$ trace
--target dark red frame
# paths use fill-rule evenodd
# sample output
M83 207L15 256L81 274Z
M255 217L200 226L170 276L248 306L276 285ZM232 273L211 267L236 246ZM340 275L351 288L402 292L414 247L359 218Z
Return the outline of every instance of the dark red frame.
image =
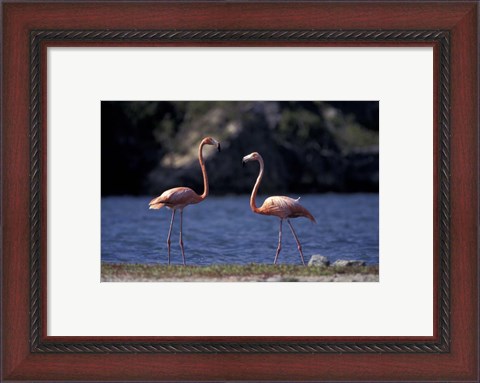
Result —
M2 182L3 263L2 304L2 379L9 380L319 380L478 380L478 274L477 270L478 184L478 167L477 18L478 6L476 2L452 3L277 3L244 4L224 3L7 3L3 4ZM167 29L421 29L439 29L450 31L451 51L450 96L452 133L450 142L451 262L450 350L446 353L342 354L120 354L30 353L30 242L30 138L30 90L29 57L30 31L46 29L155 29ZM113 338L90 339L99 345ZM361 341L366 338L348 338ZM239 338L227 338L232 342Z

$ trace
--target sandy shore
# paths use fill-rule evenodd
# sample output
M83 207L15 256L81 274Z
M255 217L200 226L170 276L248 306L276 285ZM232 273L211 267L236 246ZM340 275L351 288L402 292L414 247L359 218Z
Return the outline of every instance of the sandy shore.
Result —
M102 277L101 281L104 282L378 282L379 278L378 274L338 274L331 276L304 276L300 277L292 276L276 276L265 278L254 276L230 276L210 278L200 277L178 278L163 278L159 279L155 278L148 278L144 277L138 278L134 276L124 276L120 277L116 276L110 276Z
M306 267L294 265L237 265L189 266L185 267L176 265L172 266L160 265L109 264L105 263L102 265L101 282L375 282L379 282L378 266L336 267Z

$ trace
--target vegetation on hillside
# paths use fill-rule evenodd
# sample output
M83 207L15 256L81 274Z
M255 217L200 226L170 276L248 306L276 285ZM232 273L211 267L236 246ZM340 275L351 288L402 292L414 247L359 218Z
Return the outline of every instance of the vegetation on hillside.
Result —
M378 102L372 101L349 102L293 101L289 102L229 101L126 102L104 101L101 106L102 170L102 195L138 194L156 194L170 187L185 185L201 191L202 183L197 157L198 144L202 138L209 135L221 141L223 150L220 155L211 156L209 151L205 150L212 192L219 194L249 192L258 169L254 166L241 170L241 157L254 151L260 152L265 160L266 172L261 191L265 193L298 192L355 192L359 191L378 192Z

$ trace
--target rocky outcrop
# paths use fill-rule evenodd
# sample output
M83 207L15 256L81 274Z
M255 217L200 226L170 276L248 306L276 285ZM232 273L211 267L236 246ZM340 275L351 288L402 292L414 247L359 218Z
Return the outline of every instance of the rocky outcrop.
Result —
M256 166L241 167L241 157L254 151L260 152L264 158L266 171L260 192L265 194L335 192L378 192L379 179L378 126L378 102L339 102L332 104L325 102L217 102L102 102L102 195L119 194L157 194L169 188L181 185L188 186L200 193L203 187L197 156L198 143L204 136L212 136L222 142L222 152L217 154L207 146L204 151L212 194L241 193L250 192L259 170ZM364 108L368 113L360 113Z
M326 267L330 265L330 262L327 257L320 255L312 255L308 263L308 267L309 266Z
M312 255L308 263L308 266L317 267L325 267L329 266L334 267L361 267L367 265L365 261L357 260L344 260L338 259L331 264L327 257L319 255Z
M350 267L359 266L366 266L366 262L358 260L336 260L332 265L332 267L345 267L352 266Z

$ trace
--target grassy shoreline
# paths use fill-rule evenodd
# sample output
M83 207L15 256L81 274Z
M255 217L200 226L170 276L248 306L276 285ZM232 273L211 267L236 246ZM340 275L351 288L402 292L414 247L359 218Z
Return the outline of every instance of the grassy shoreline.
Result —
M158 265L101 263L101 282L131 282L135 281L142 282L178 282L182 281L201 282L211 282L215 281L228 282L253 281L276 282L374 282L379 280L379 265L353 266L306 267L298 265L272 265L262 264L232 265L226 264L206 266Z

